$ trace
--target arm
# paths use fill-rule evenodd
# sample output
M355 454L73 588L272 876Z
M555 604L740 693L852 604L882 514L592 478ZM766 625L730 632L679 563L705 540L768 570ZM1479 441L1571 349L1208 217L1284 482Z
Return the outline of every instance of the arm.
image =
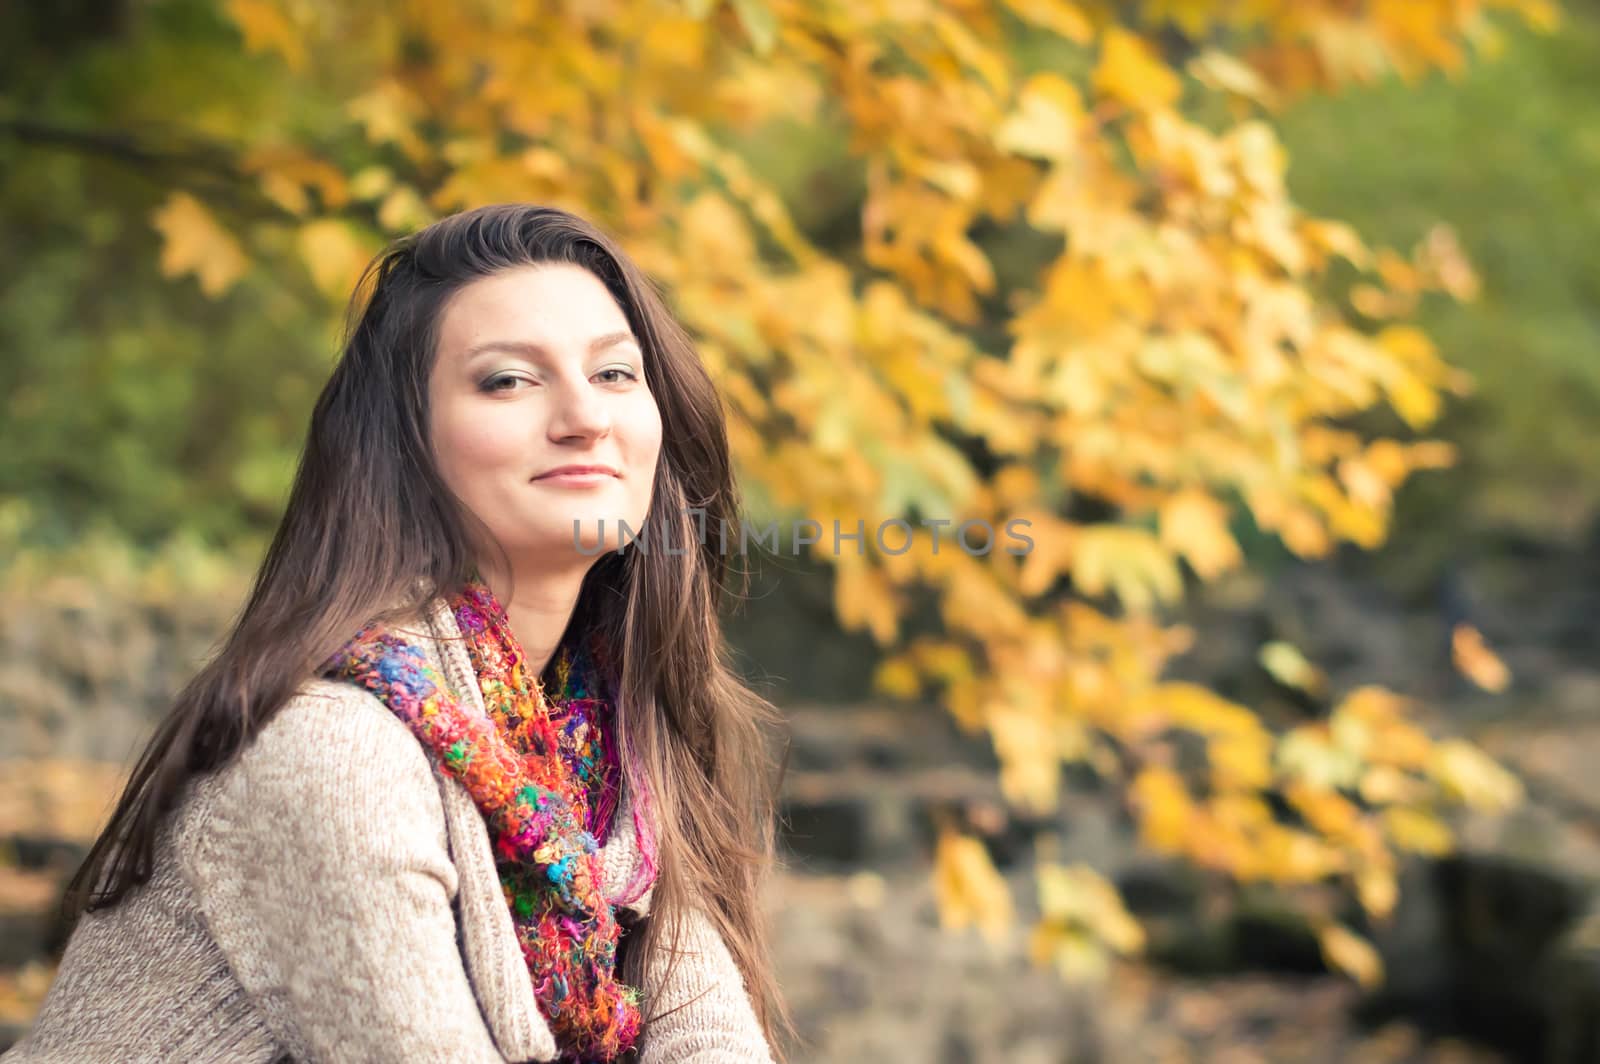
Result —
M674 928L663 929L664 946L645 965L645 996L648 1021L642 1043L641 1064L728 1064L771 1063L773 1059L735 961L710 917L700 908L691 908L682 918L674 944ZM673 958L667 954L675 944L680 955L672 972L666 971Z
M453 905L459 876L449 856L442 801L425 752L406 726L372 695L349 686L331 694L301 693L284 706L239 760L219 777L210 818L190 848L189 871L209 927L239 979L261 1008L275 1033L297 1056L340 1061L440 1061L500 1064L505 1060L486 1025L460 956Z

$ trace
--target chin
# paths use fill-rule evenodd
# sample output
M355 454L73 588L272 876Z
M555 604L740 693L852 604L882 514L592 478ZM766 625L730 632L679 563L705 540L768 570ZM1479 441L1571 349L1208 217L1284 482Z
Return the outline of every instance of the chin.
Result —
M545 514L540 522L542 534L538 538L560 552L581 551L585 557L595 557L618 548L620 540L617 518L609 514L572 514L554 524L550 523L549 514ZM643 522L628 519L633 539L637 539L643 527ZM578 538L575 544L573 525L575 519L579 525ZM599 535L600 521L604 518L604 536Z

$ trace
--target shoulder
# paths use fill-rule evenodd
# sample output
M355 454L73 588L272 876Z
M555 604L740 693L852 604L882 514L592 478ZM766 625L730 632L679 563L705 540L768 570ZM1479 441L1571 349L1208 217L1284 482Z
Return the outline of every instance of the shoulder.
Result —
M379 697L352 684L316 678L303 684L267 720L226 771L232 789L247 788L251 796L273 804L289 801L301 806L330 803L363 804L385 790L422 789L436 794L432 766L421 743Z
M199 784L183 815L182 844L201 879L215 880L217 867L256 867L264 853L307 855L324 851L342 860L363 858L398 836L444 843L446 830L443 800L430 762L420 742L380 699L356 686L317 679L301 686L271 717L232 762Z
M397 758L416 762L423 749L404 722L376 695L354 684L315 678L302 684L270 717L244 753L258 762L292 759L312 751L319 755L337 752L352 759Z

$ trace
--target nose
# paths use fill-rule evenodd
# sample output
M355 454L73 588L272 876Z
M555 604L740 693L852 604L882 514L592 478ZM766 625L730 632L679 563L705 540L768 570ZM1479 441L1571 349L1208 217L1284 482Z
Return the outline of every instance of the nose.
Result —
M548 433L551 439L558 442L574 438L597 438L608 434L612 428L611 412L600 389L588 380L565 378L559 387L549 425Z

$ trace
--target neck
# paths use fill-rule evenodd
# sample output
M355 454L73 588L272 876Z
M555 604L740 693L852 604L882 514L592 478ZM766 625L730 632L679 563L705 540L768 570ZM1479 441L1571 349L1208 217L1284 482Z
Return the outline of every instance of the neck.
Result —
M510 571L485 564L479 568L483 580L503 607L512 631L526 656L527 666L535 676L540 674L551 659L572 616L587 568L555 569L516 564Z

